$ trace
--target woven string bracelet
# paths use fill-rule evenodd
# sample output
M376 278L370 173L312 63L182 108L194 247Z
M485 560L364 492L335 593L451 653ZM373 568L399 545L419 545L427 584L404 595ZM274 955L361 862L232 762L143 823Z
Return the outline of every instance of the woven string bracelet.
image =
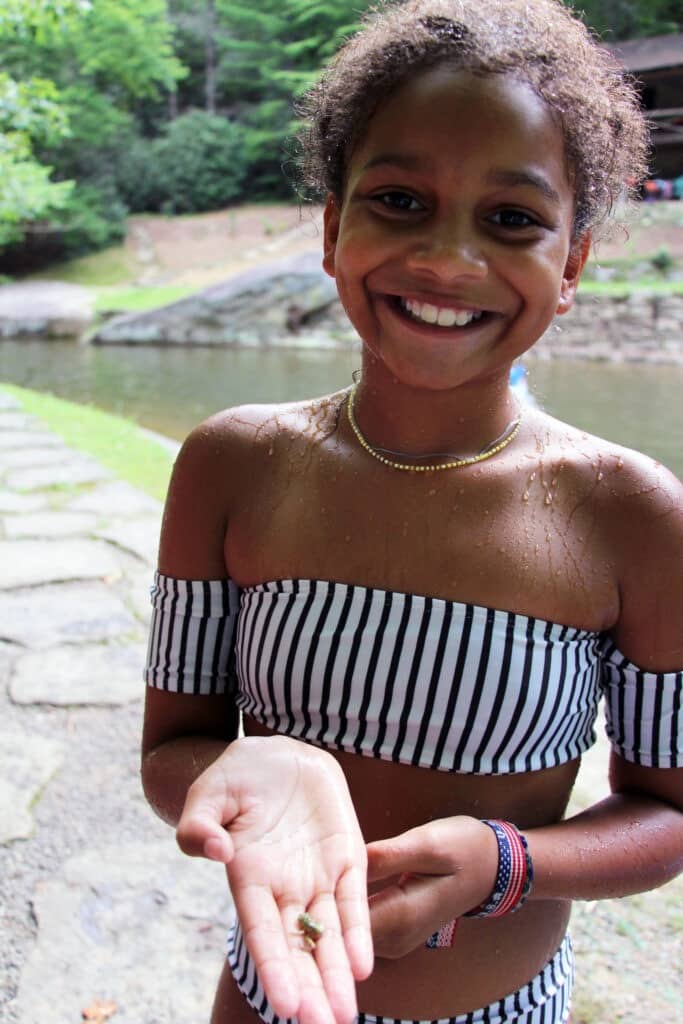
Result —
M528 898L533 882L533 866L526 839L512 823L495 820L482 819L483 823L489 826L496 836L499 856L497 877L491 895L487 901L465 913L463 917L497 917L517 911ZM427 940L426 947L431 949L452 947L454 941L457 919L444 926Z

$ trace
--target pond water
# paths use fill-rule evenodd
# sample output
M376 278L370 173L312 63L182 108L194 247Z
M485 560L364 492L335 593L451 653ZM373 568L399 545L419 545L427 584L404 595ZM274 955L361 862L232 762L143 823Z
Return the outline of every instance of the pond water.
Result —
M359 358L355 352L335 351L226 349L222 348L106 347L80 345L70 342L0 341L0 379L115 412L180 441L195 424L217 410L239 403L292 400L329 392L347 385ZM683 477L683 367L554 360L549 362L528 361L529 385L540 404L549 412L587 430L651 454Z

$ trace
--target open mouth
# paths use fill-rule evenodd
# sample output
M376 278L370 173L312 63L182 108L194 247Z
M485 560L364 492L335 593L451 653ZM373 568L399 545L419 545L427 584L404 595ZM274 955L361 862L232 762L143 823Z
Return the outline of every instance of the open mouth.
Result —
M479 323L493 314L480 310L454 309L450 307L442 307L429 303L397 296L393 300L394 307L404 316L416 323L447 328L465 328L472 324Z

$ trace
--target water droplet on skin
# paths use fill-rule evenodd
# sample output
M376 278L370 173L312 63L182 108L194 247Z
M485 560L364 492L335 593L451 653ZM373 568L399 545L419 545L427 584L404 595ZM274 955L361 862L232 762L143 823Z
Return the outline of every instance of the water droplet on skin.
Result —
M623 460L620 456L617 461L616 466L617 470L621 470L623 468L624 462L623 464Z
M529 492L525 491L522 496L522 501L524 502L528 502L529 498Z
M437 492L436 489L432 489L428 491L428 496L435 496Z
M556 478L551 481L551 487L556 488L558 484L558 482L557 478Z
M602 481L604 477L604 473L600 472L597 474L597 478L598 482Z
M529 481L531 483L535 480L536 476L536 473L534 472L530 474Z
M548 494L547 493L544 499L544 504L547 506L551 504L553 500L552 495Z
M271 456L274 454L274 449L272 445L271 445L268 450L268 455Z

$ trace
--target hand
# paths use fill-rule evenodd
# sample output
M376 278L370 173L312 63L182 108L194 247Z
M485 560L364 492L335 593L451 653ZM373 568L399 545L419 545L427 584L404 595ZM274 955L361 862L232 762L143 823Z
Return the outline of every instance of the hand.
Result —
M317 748L285 737L249 737L237 740L190 786L176 834L183 852L224 862L246 942L273 1010L280 1017L296 1017L301 1024L350 1024L357 1012L354 979L366 978L372 969L372 950L366 884L366 850L344 776L334 757ZM297 919L303 911L325 928L313 951L307 948Z
M424 944L427 938L445 924L486 900L493 890L498 870L498 844L492 829L473 817L460 816L435 820L392 838L368 844L368 881L390 880L386 886L370 897L370 912L375 953L379 956L392 959L399 958Z

